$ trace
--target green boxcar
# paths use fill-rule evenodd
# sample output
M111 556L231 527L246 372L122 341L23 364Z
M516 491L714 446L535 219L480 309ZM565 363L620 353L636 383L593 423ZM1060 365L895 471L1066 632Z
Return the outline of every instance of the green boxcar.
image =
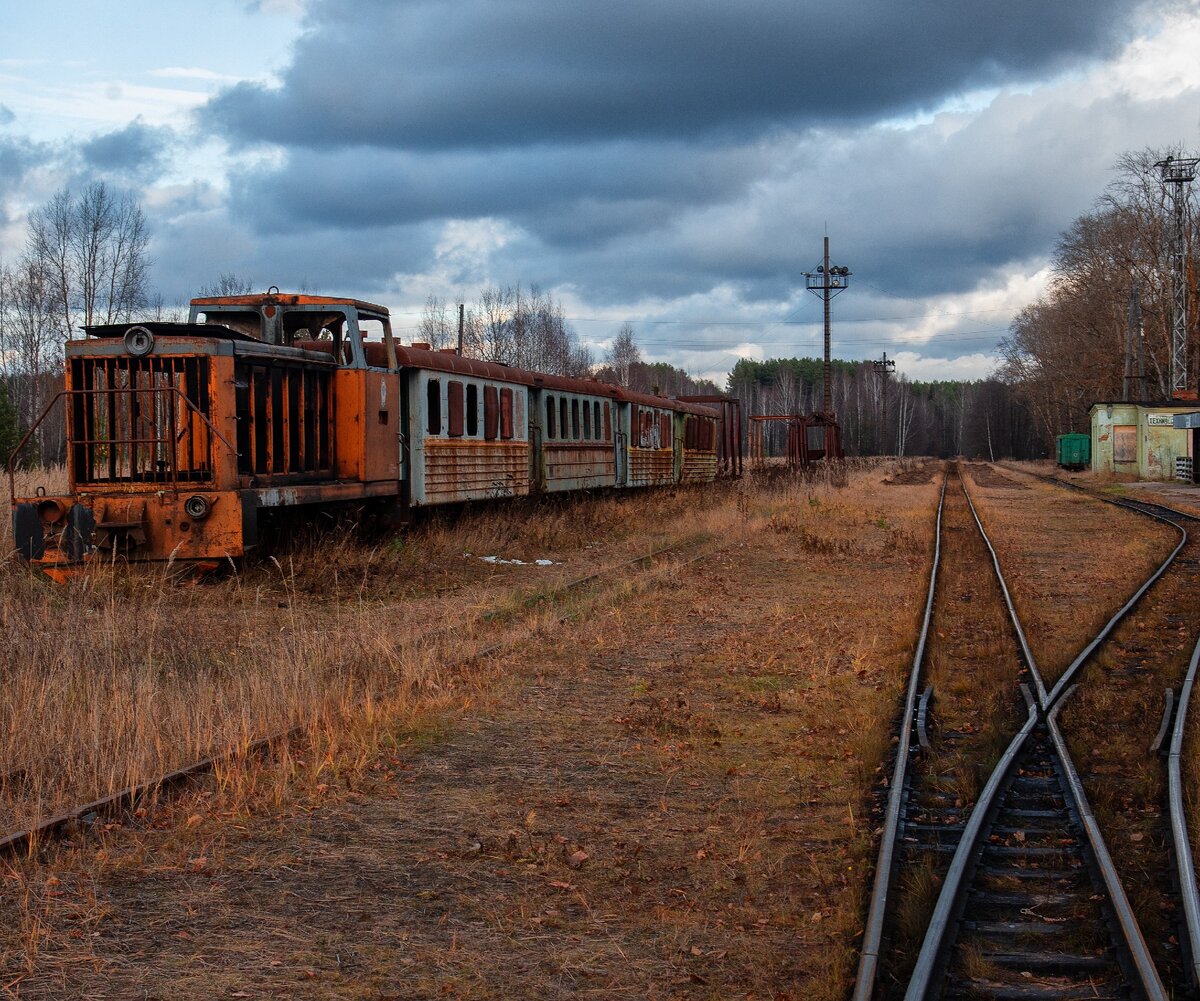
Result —
M1086 434L1070 433L1057 436L1057 464L1063 468L1079 470L1087 468L1090 464L1090 436Z

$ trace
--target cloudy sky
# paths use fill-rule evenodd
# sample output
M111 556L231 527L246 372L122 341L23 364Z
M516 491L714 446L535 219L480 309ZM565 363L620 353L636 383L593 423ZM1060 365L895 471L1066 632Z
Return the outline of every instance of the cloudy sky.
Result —
M98 178L137 192L153 225L154 282L170 304L230 271L255 283L364 297L392 307L401 336L409 340L427 294L471 301L483 284L535 283L560 298L576 331L600 353L623 321L632 321L645 354L721 380L737 358L819 354L822 304L803 287L829 232L835 262L852 268L851 289L834 301L835 355L894 358L914 378L985 376L1012 315L1041 292L1057 233L1092 205L1124 150L1200 142L1200 1L980 0L959 6L928 0L743 0L453 0L123 0L45 0L6 12L4 57L0 59L0 256L20 253L26 212L58 189Z

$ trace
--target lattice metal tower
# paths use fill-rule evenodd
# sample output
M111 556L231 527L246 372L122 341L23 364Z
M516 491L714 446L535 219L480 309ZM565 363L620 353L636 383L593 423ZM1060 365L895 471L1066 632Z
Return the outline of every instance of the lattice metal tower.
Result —
M1173 231L1171 237L1172 313L1171 365L1170 370L1172 395L1188 391L1187 350L1187 333L1188 329L1186 269L1186 221L1187 187L1195 178L1200 158L1168 158L1154 165L1160 168L1163 186L1170 186L1173 218Z

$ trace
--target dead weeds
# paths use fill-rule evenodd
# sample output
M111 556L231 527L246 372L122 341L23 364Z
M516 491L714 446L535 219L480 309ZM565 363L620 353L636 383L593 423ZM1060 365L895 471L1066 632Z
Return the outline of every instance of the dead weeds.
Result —
M3 887L3 958L11 989L21 997L225 995L255 997L565 997L590 992L609 997L842 997L852 971L872 834L862 815L889 745L880 721L891 717L915 630L931 531L932 486L875 489L866 471L842 491L833 483L777 484L733 494L704 525L733 546L701 566L581 596L572 609L534 610L513 653L446 673L434 656L411 676L433 681L365 700L365 709L329 716L280 760L224 768L207 786L140 819L146 830L124 828L13 867ZM394 610L368 599L351 608L289 596L287 609L263 600L252 624L286 645L252 644L261 650L296 651L301 665L318 652L317 639L378 642ZM842 559L788 543L801 530L846 544ZM188 644L171 645L159 632L156 647L181 657ZM795 526L789 534L763 530L774 518ZM214 600L214 621L229 608Z

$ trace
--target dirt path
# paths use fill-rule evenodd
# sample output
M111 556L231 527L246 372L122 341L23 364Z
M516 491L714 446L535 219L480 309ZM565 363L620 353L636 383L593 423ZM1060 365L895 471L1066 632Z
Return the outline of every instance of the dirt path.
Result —
M880 721L891 719L919 608L934 485L878 490L840 512L784 506L755 540L555 632L553 642L531 642L496 665L495 677L453 717L423 721L403 753L379 759L370 786L307 813L126 838L105 849L102 866L82 855L66 857L41 881L23 875L26 913L37 913L38 927L5 928L9 994L23 998L560 998L840 998L851 972L872 832L862 818L889 738Z

